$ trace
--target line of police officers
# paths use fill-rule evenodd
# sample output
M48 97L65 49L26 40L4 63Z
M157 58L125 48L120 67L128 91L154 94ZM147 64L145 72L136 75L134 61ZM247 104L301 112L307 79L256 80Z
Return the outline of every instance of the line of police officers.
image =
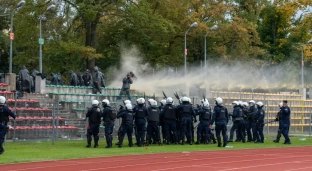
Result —
M264 137L263 132L265 113L262 102L249 101L249 105L247 102L235 101L232 103L233 107L233 113L229 113L227 109L223 104L222 98L218 97L215 102L215 106L212 111L206 98L201 101L202 105L194 109L189 98L185 96L179 100L180 105L174 106L172 97L168 97L160 102L161 106L157 106L157 102L153 99L149 99L147 108L144 98L137 99L137 105L133 106L129 100L124 101L125 107L121 107L117 113L116 109L109 106L109 101L106 99L102 101L103 111L101 111L97 100L92 101L92 108L88 110L87 116L89 119L89 124L87 134L87 147L91 147L92 135L94 138L94 148L98 147L99 134L99 127L102 121L104 121L105 131L105 135L107 144L106 148L112 148L114 120L118 117L122 119L121 125L118 131L118 147L122 148L124 136L127 135L130 148L133 146L132 136L134 127L136 140L136 145L141 146L147 146L151 143L162 145L162 143L169 144L179 144L183 145L186 143L193 144L194 140L194 127L193 123L197 122L196 116L199 116L199 123L197 127L197 139L196 144L204 143L202 144L218 143L218 147L225 147L228 142L233 142L233 137L235 130L237 138L235 141L245 143L247 138L247 142L264 143ZM284 101L284 105L280 104L280 110L276 119L279 123L279 129L277 139L273 141L278 143L282 133L285 138L284 144L291 144L288 134L290 123L290 110L287 105L287 101ZM227 130L227 126L230 116L232 117L233 125L230 131L230 138L228 141ZM214 122L217 141L215 139L211 129ZM160 126L163 137L163 142L161 142L160 133ZM221 133L223 138L223 145L221 141Z
M242 141L244 144L246 141L246 133L247 135L247 142L264 143L264 137L263 132L265 113L263 109L263 103L261 102L254 103L256 102L252 100L248 102L234 101L232 102L233 108L233 113L229 115L232 116L233 125L230 131L230 138L228 142L233 142L233 135L235 130L237 139L234 141L238 142ZM287 104L287 100L285 100L281 103L279 105L280 110L277 114L275 121L279 121L279 125L277 137L273 142L278 143L282 134L285 138L284 144L291 144L288 134L290 125L290 109Z

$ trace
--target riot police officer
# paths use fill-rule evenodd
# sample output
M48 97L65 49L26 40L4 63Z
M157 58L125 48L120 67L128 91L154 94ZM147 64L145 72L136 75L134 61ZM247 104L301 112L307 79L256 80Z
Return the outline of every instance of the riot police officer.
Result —
M6 106L5 107L6 98L4 96L0 96L0 154L3 154L5 150L4 151L3 145L5 138L5 136L8 130L8 128L7 124L9 120L9 116L10 116L15 119L16 117L14 113Z
M98 147L99 135L99 128L101 121L101 111L99 107L99 101L97 100L93 100L92 102L92 106L88 111L86 115L86 118L89 118L89 124L87 130L87 146L85 147L89 148L91 147L92 135L94 139L94 148L96 148Z
M148 109L149 113L148 120L147 132L146 141L146 145L148 146L151 139L152 135L156 135L155 136L154 142L155 141L159 144L157 145L161 145L160 135L159 126L160 116L160 112L157 106L157 102L155 100L151 100L150 103L150 107Z
M177 107L176 110L180 115L179 115L181 127L181 131L180 136L182 143L181 141L181 145L184 145L185 141L185 136L187 137L187 141L192 145L193 141L192 140L192 135L191 130L192 132L192 127L193 117L196 123L197 122L196 117L196 115L192 106L191 104L190 106L189 98L185 97L183 97L182 100L182 104Z
M214 108L212 120L211 119L210 125L213 125L214 122L216 122L215 125L215 129L218 143L218 147L221 147L221 137L220 135L222 131L223 141L223 146L224 148L227 144L227 138L228 138L226 133L227 131L228 116L228 112L227 108L222 105L223 101L223 99L219 97L217 98L216 99L216 105Z
M166 104L164 108L161 113L161 116L162 114L164 118L164 122L165 136L166 141L165 143L169 145L170 143L171 138L173 142L177 144L176 123L176 109L174 105L173 104L173 99L170 97L169 96L166 100ZM172 132L172 136L170 138L170 132Z
M254 124L255 126L255 131L253 139L255 143L264 143L264 139L263 130L264 125L265 111L263 109L264 104L262 102L258 102L256 103L257 109L258 109L256 113L253 117Z
M277 136L275 140L272 141L275 143L279 143L279 141L281 137L282 134L280 129L279 130L278 128ZM277 113L275 121L278 121L279 123L279 128L281 127L281 122L280 118L281 114L281 108L278 113ZM279 103L278 107L279 105L279 109L280 108L283 106L283 103Z
M284 100L283 102L283 106L280 108L281 112L280 121L281 119L279 129L280 129L283 136L284 136L285 140L284 144L291 144L291 143L288 133L289 133L290 121L290 117L291 111L287 104L287 100Z
M252 136L260 136L256 134L254 128L255 128L255 124L254 126L252 118L254 116L257 111L257 109L255 105L255 101L254 100L250 100L249 103L249 109L247 113L247 115L248 121L246 125L247 137L247 142L252 142L254 137Z
M229 142L233 142L233 135L235 130L237 129L237 133L238 133L236 136L241 138L244 144L245 142L245 137L243 137L242 126L243 128L243 120L244 122L243 115L243 111L240 106L238 101L233 101L232 106L233 104L233 116L232 114L233 121L233 125L230 131L230 138Z
M197 142L194 144L200 144L201 140L202 142L203 140L204 144L212 142L210 137L211 133L211 130L209 126L209 123L211 120L212 115L211 110L209 107L209 105L208 101L204 101L202 109L198 110L197 115L199 115L199 119L200 123L198 124L197 131Z
M162 137L163 139L163 143L166 143L164 142L165 140L165 136L164 121L164 116L162 115L160 115L160 120L159 124L161 128ZM160 102L159 111L161 112L164 108L164 107L166 104L166 100L164 99L163 98Z
M126 104L125 106L125 110L120 110L117 115L117 118L122 118L121 131L119 138L118 136L119 141L118 146L120 148L122 147L125 134L127 133L127 135L129 143L129 147L132 147L133 145L132 140L133 126L134 114L132 109L132 105L130 104Z
M102 101L103 111L102 115L103 119L105 128L105 134L107 146L104 148L112 148L112 143L113 137L112 135L114 126L114 122L116 118L117 113L116 109L108 105L110 104L109 100L105 99Z
M145 104L145 100L143 98L139 98L141 99L138 99L138 105L133 109L135 121L136 130L138 135L137 138L137 142L139 147L140 147L144 146L144 142L146 129L146 119L149 115L149 113L147 109L144 105Z
M123 100L124 106L120 106L118 113L122 113L120 112L125 111L128 110L124 108L125 105L130 104L131 104L131 101L129 100L125 100L124 102ZM120 125L117 133L117 136L120 137L121 135L121 127ZM114 145L119 145L119 140L118 142Z

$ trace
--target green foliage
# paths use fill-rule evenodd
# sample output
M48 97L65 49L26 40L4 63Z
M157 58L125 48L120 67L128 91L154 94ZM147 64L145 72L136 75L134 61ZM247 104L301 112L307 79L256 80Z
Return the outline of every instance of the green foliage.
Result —
M109 72L108 68L120 65L121 53L122 48L137 46L145 63L149 62L153 68L161 68L167 66L178 67L184 64L183 50L184 46L184 33L194 21L198 22L198 26L190 30L187 35L187 47L188 51L187 62L191 64L198 64L204 58L204 36L213 25L217 24L219 29L209 32L207 39L207 59L212 62L221 61L226 63L235 60L255 60L259 64L271 65L290 61L297 66L302 43L311 39L312 15L304 12L300 17L296 17L298 11L307 9L312 2L307 0L283 1L272 1L241 0L225 1L203 0L141 0L137 1L113 0L106 1L96 0L65 0L59 3L55 11L46 12L47 21L42 21L42 36L45 40L43 47L43 58L44 72L48 75L52 72L68 73L69 68L77 71L97 65L105 71ZM26 5L17 11L14 17L15 39L13 44L14 54L14 70L16 73L23 64L30 68L38 68L39 60L39 22L38 18L53 1L41 1L26 0ZM1 62L6 63L8 56L8 37L7 30L9 25L8 17L0 17L0 30L5 31L0 33L0 46ZM0 7L0 12L11 13L17 2L4 0ZM311 46L305 46L305 62L312 62Z

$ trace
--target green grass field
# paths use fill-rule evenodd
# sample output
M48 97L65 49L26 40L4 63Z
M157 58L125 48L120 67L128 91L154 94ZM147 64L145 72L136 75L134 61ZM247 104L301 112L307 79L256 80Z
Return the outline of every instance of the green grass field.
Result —
M151 145L147 147L135 147L137 146L131 148L127 146L128 142L124 142L124 148L119 148L116 146L110 149L104 149L105 144L104 139L100 139L99 148L85 148L86 141L78 140L64 141L66 140L59 140L55 142L55 145L51 145L51 141L18 142L8 142L5 147L6 150L4 154L0 155L0 164L13 163L36 161L41 161L61 159L83 158L92 157L115 156L126 155L143 154L164 153L169 152L173 152L213 150L235 150L239 149L260 148L277 148L293 146L307 146L312 145L312 138L308 138L304 141L298 140L302 137L291 137L292 145L285 145L281 143L277 144L272 142L273 138L268 136L264 144L246 143L245 144L241 143L233 142L235 143L228 143L235 148L230 149L226 148L218 148L216 144L202 145L165 145L161 146L155 145ZM282 138L281 142L284 140Z

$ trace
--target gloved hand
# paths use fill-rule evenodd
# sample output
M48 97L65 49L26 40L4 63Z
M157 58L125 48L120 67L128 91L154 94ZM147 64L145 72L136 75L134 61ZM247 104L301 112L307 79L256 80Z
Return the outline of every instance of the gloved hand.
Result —
M201 105L197 104L197 108L200 108L200 106Z
M278 121L278 118L276 118L275 121Z
M121 104L119 110L122 110L124 108Z

